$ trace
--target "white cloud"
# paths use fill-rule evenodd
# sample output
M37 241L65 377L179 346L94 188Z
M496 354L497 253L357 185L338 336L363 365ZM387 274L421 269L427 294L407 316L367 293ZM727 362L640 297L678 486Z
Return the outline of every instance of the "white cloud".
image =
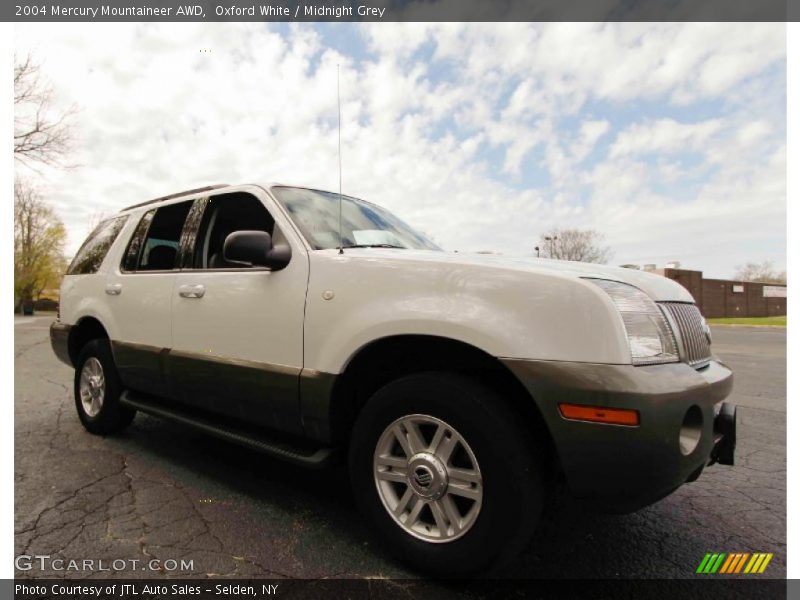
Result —
M697 150L705 145L711 137L721 129L722 123L718 118L698 123L679 123L672 119L660 119L653 122L633 124L620 132L612 146L609 154L611 158L629 155L655 153L670 154Z
M572 155L578 161L583 161L593 149L601 137L605 135L610 129L610 123L605 120L586 120L581 124L580 135L578 140L572 149Z
M35 51L62 107L78 105L76 170L43 172L45 190L67 223L73 252L85 234L88 218L151 197L212 182L272 179L333 189L337 188L336 65L341 64L344 182L346 192L366 197L390 208L449 248L530 253L539 233L557 225L601 228L616 251L615 262L641 262L653 256L689 261L723 275L768 246L775 262L784 263L781 221L785 214L784 79L768 73L785 58L785 26L772 24L371 24L358 27L367 52L355 57L325 45L324 38L313 26L293 25L284 35L262 24L25 24L16 29L18 52ZM758 227L753 227L752 211L758 210ZM530 180L543 169L547 177Z

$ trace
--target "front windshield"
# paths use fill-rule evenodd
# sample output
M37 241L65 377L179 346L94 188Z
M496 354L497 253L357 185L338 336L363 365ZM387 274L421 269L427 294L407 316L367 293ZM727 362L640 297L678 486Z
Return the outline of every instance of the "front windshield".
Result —
M342 196L341 218L343 247L390 247L413 249L442 250L423 235L415 231L389 212L377 206L352 197ZM339 195L335 193L292 187L275 187L271 190L285 208L313 248L318 250L339 248Z

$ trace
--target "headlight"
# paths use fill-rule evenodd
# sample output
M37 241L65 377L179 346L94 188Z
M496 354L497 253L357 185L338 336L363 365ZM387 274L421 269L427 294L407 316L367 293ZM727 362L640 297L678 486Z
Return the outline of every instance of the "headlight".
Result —
M679 358L675 337L666 318L656 303L642 291L631 285L609 280L586 278L586 281L593 283L604 290L615 304L621 315L628 337L633 365L642 365L678 362Z

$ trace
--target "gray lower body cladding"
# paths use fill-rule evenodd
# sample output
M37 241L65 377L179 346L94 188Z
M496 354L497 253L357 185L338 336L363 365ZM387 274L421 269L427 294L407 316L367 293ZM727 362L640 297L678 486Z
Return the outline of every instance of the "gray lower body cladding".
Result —
M302 369L185 352L115 341L111 342L117 369L126 387L158 397L167 398L211 414L220 414L240 421L296 435L303 435L299 394L299 378Z
M528 390L548 426L568 486L576 496L590 499L604 508L617 511L635 510L659 499L698 475L712 457L724 462L728 448L720 444L720 420L716 406L729 395L732 388L732 372L717 360L698 370L682 363L641 367L620 365L501 359ZM115 359L125 387L176 401L212 414L225 415L240 421L330 444L334 415L331 402L336 375L309 370L176 352L166 349L112 341ZM637 410L641 421L636 428L564 419L559 411L559 403ZM55 322L51 327L51 344L57 357L70 366L69 339L72 326ZM686 453L681 450L681 435L689 410L700 416L695 422L696 447Z
M567 484L574 495L590 500L603 509L621 512L632 511L658 500L698 474L708 462L720 435L715 429L717 405L731 393L733 373L716 359L699 371L683 363L639 367L620 365L503 359L504 363L527 389L536 403L550 431ZM637 410L641 419L639 426L623 426L565 419L559 410L559 403ZM681 450L681 436L689 411L693 413L693 434L700 439L691 451Z
M67 325L56 321L50 326L50 338L52 348L57 358L69 366L73 367L72 361L69 352L69 337L73 327L72 325Z
M170 349L112 340L111 344L117 369L125 387L150 396L176 402L210 414L218 414L252 425L323 441L328 431L325 423L318 422L317 415L325 412L329 407L330 396L335 376L317 371L193 353L177 352ZM55 322L50 327L51 345L57 357L69 366L73 366L69 351L69 339L74 326ZM301 404L301 390L305 401Z

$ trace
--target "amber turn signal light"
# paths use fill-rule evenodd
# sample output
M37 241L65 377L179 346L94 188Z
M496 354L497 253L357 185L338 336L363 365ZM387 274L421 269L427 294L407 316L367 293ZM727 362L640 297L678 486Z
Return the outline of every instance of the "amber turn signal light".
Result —
M563 403L559 403L559 409L564 419L585 421L628 426L639 426L639 414L637 410L608 408Z

